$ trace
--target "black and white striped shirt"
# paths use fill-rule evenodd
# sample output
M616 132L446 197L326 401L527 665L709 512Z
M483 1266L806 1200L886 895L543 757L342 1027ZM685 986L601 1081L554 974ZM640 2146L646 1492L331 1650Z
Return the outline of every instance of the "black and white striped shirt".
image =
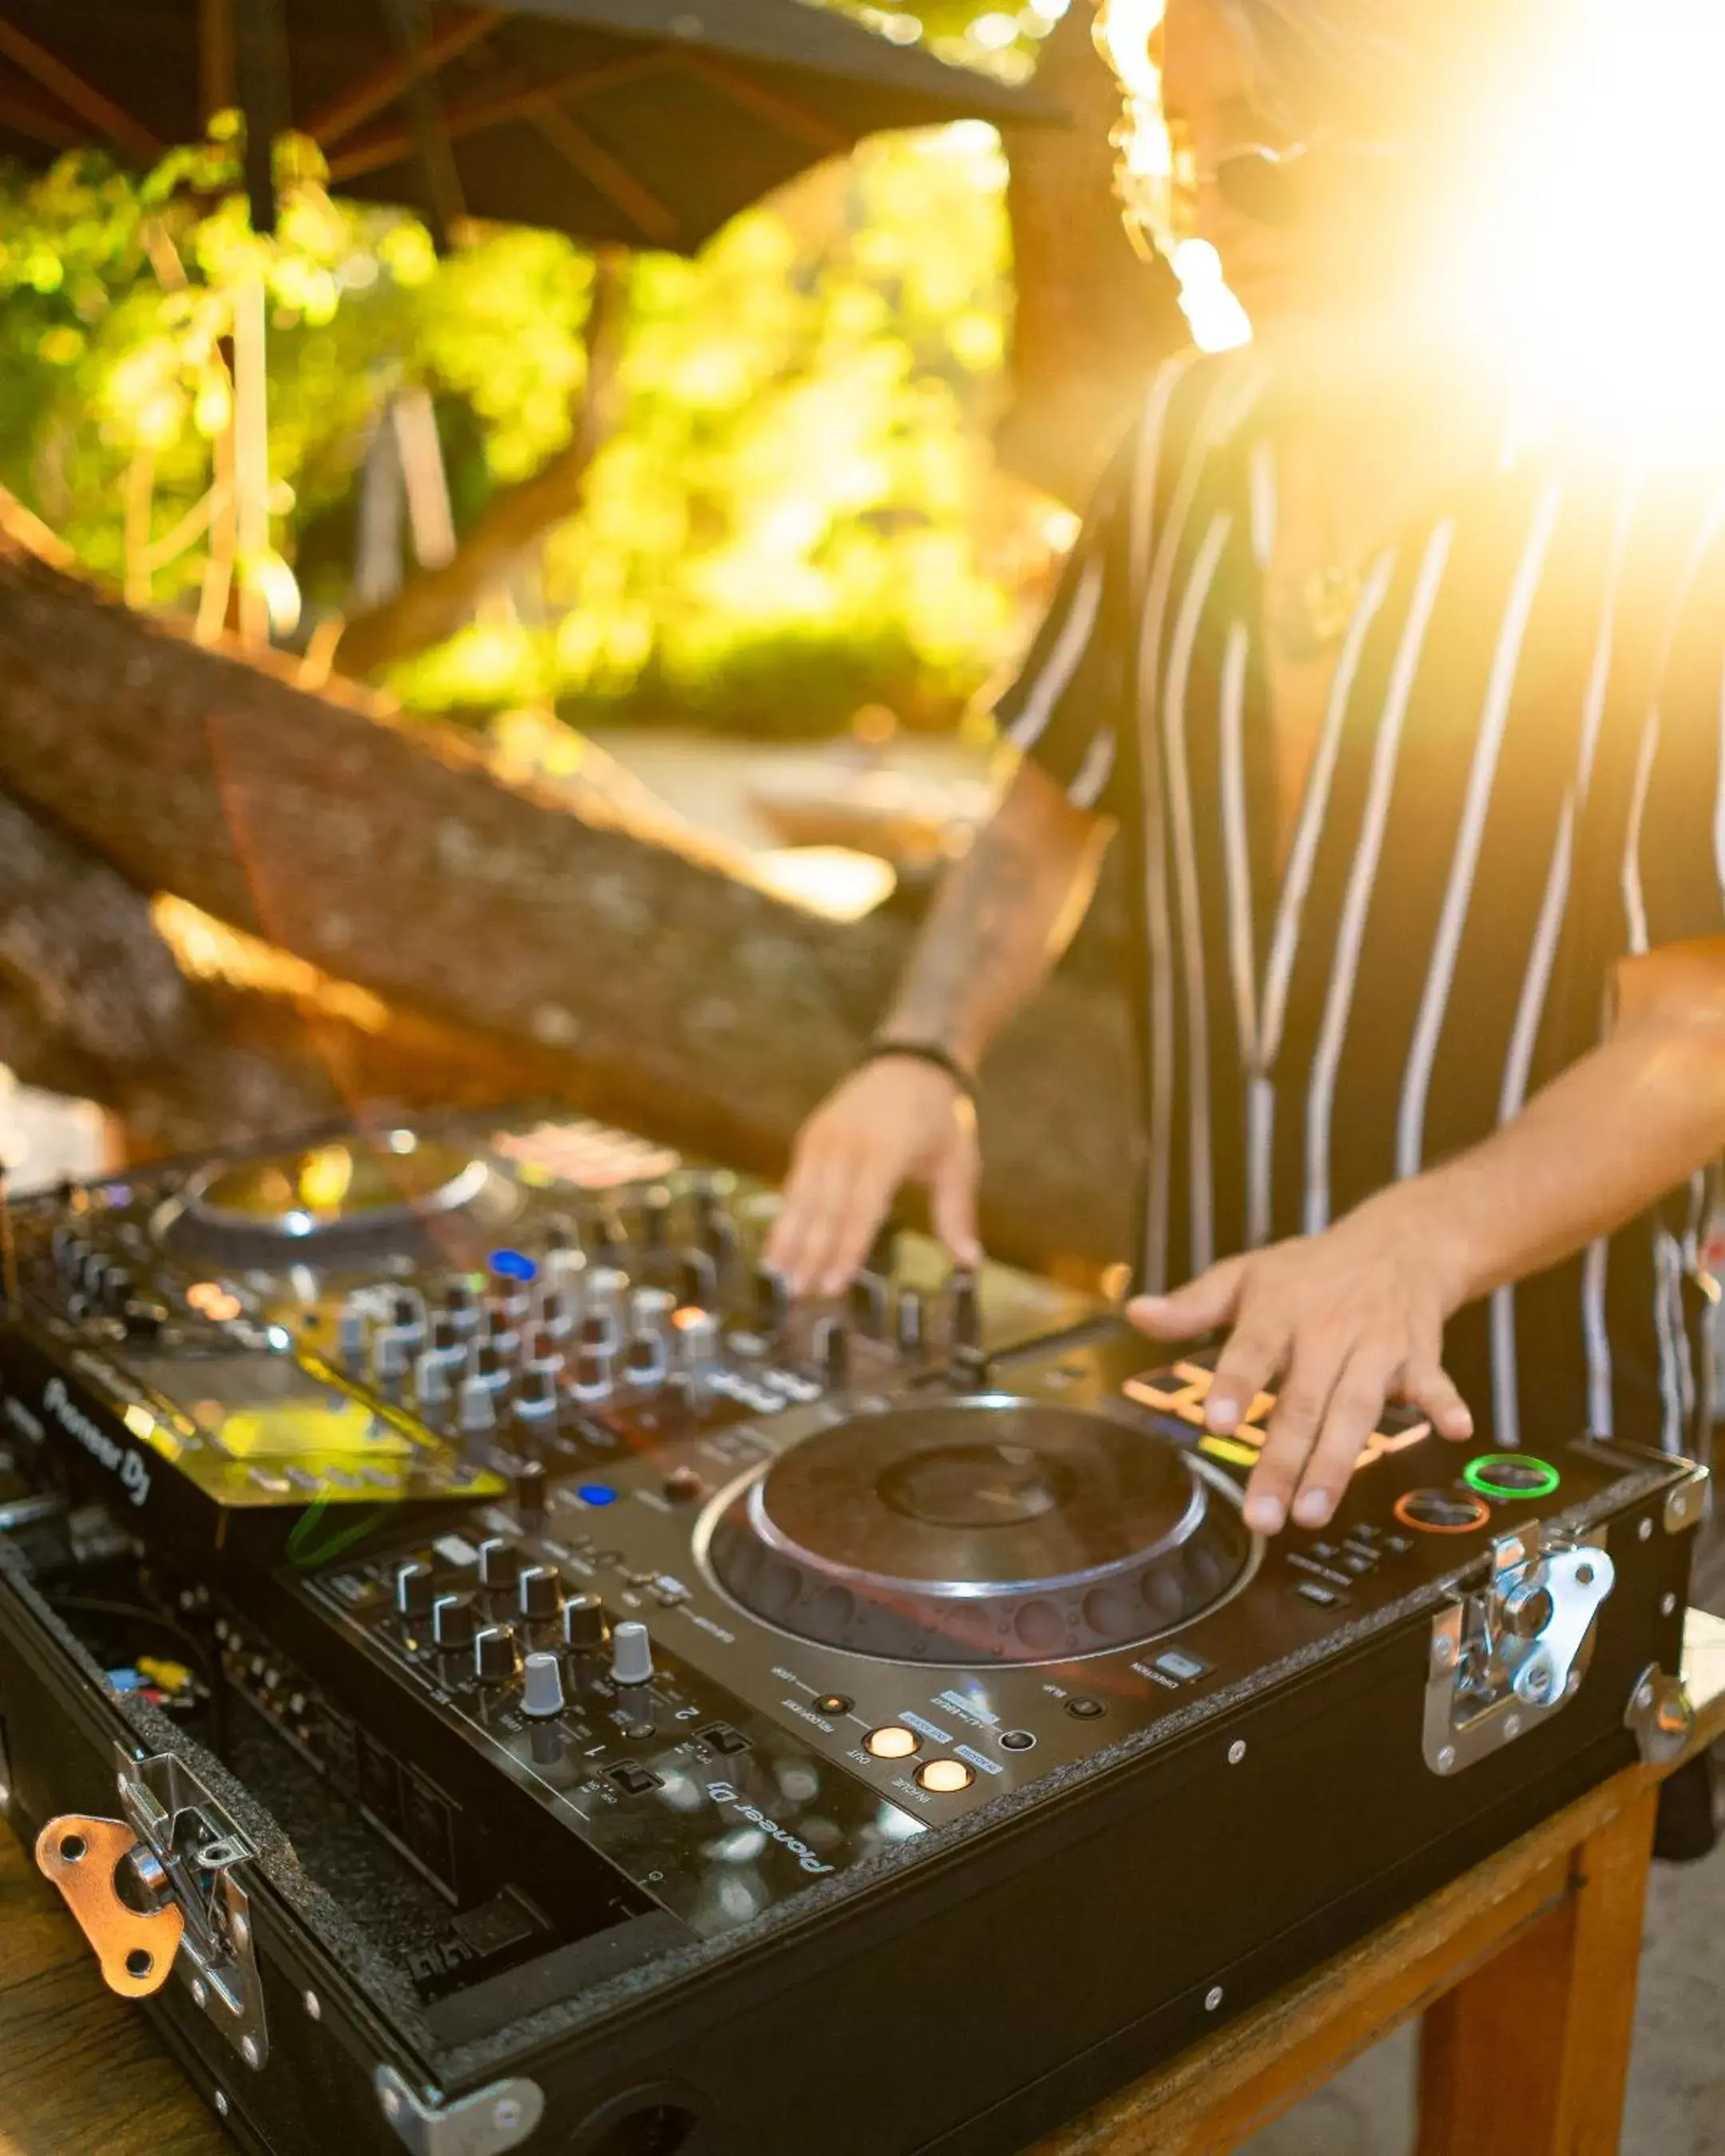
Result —
M1467 480L1369 565L1345 637L1285 869L1277 874L1261 598L1274 538L1276 485L1262 364L1249 354L1176 361L1159 374L1106 472L1021 675L996 710L1002 729L1086 806L1117 817L1143 905L1136 982L1145 1087L1142 1280L1172 1286L1229 1252L1322 1228L1379 1188L1481 1140L1599 1039L1614 962L1660 944L1725 932L1725 546L1701 485L1686 505L1631 476L1527 453ZM1445 1340L1445 1361L1491 1442L1550 1441L1582 1426L1676 1446L1686 1442L1702 1377L1699 1299L1687 1287L1707 1190L1703 1178L1587 1252L1457 1315Z

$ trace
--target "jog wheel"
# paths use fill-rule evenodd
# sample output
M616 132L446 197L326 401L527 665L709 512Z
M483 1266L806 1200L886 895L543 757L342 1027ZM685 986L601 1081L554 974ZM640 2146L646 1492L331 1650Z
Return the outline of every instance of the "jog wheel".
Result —
M718 1582L742 1606L789 1633L829 1645L884 1659L958 1664L1060 1660L1147 1640L1187 1622L1227 1594L1245 1573L1252 1543L1235 1504L1169 1441L1096 1413L1000 1394L901 1406L825 1430L796 1445L723 1503L711 1523L706 1556Z
M487 1160L444 1141L398 1129L377 1137L342 1137L283 1153L218 1162L198 1172L157 1215L154 1229L162 1245L177 1256L234 1270L341 1267L395 1254L429 1260L436 1256L444 1233L451 1230L481 1238L503 1226L520 1207L520 1193Z

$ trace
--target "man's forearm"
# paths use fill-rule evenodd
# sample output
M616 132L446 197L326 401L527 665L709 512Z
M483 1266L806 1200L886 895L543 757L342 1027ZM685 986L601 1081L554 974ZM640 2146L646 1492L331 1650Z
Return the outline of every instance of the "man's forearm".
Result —
M1091 897L1111 826L1103 820L1071 806L1055 781L1028 761L1019 767L999 806L967 855L949 872L923 926L906 973L883 1029L888 1035L938 1042L973 1069L999 1027L1038 988L1070 939Z
M1686 1019L1649 1018L1625 1028L1561 1075L1490 1139L1424 1174L1367 1201L1362 1214L1383 1206L1405 1212L1431 1237L1452 1308L1557 1262L1633 1217L1725 1150L1725 1027L1706 1015Z

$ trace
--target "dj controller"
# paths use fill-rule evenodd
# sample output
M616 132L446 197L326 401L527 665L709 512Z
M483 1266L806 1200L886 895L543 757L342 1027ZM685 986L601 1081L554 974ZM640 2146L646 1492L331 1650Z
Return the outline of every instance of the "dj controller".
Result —
M1204 1427L1209 1355L1153 1353L1103 1301L999 1265L955 1274L922 1237L889 1231L845 1296L799 1302L761 1258L772 1188L554 1111L353 1128L18 1199L0 1220L0 1804L86 1929L110 1984L147 2005L198 2086L246 2147L608 2156L971 2156L1013 2149L1362 1934L1624 1763L1681 1743L1680 1630L1704 1476L1686 1461L1557 1429L1499 1455L1445 1444L1409 1409L1386 1409L1330 1527L1262 1541L1240 1511L1273 1397L1226 1437Z

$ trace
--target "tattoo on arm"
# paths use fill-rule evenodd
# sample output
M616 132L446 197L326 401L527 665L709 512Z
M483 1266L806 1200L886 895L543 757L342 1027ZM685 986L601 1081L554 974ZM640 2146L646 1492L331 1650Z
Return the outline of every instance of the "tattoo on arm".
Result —
M1022 764L991 820L948 875L924 926L886 1028L887 1033L937 1041L973 1068L998 1029L1039 987L1070 939L1088 904L1111 824L1071 806L1055 782L1032 763Z

